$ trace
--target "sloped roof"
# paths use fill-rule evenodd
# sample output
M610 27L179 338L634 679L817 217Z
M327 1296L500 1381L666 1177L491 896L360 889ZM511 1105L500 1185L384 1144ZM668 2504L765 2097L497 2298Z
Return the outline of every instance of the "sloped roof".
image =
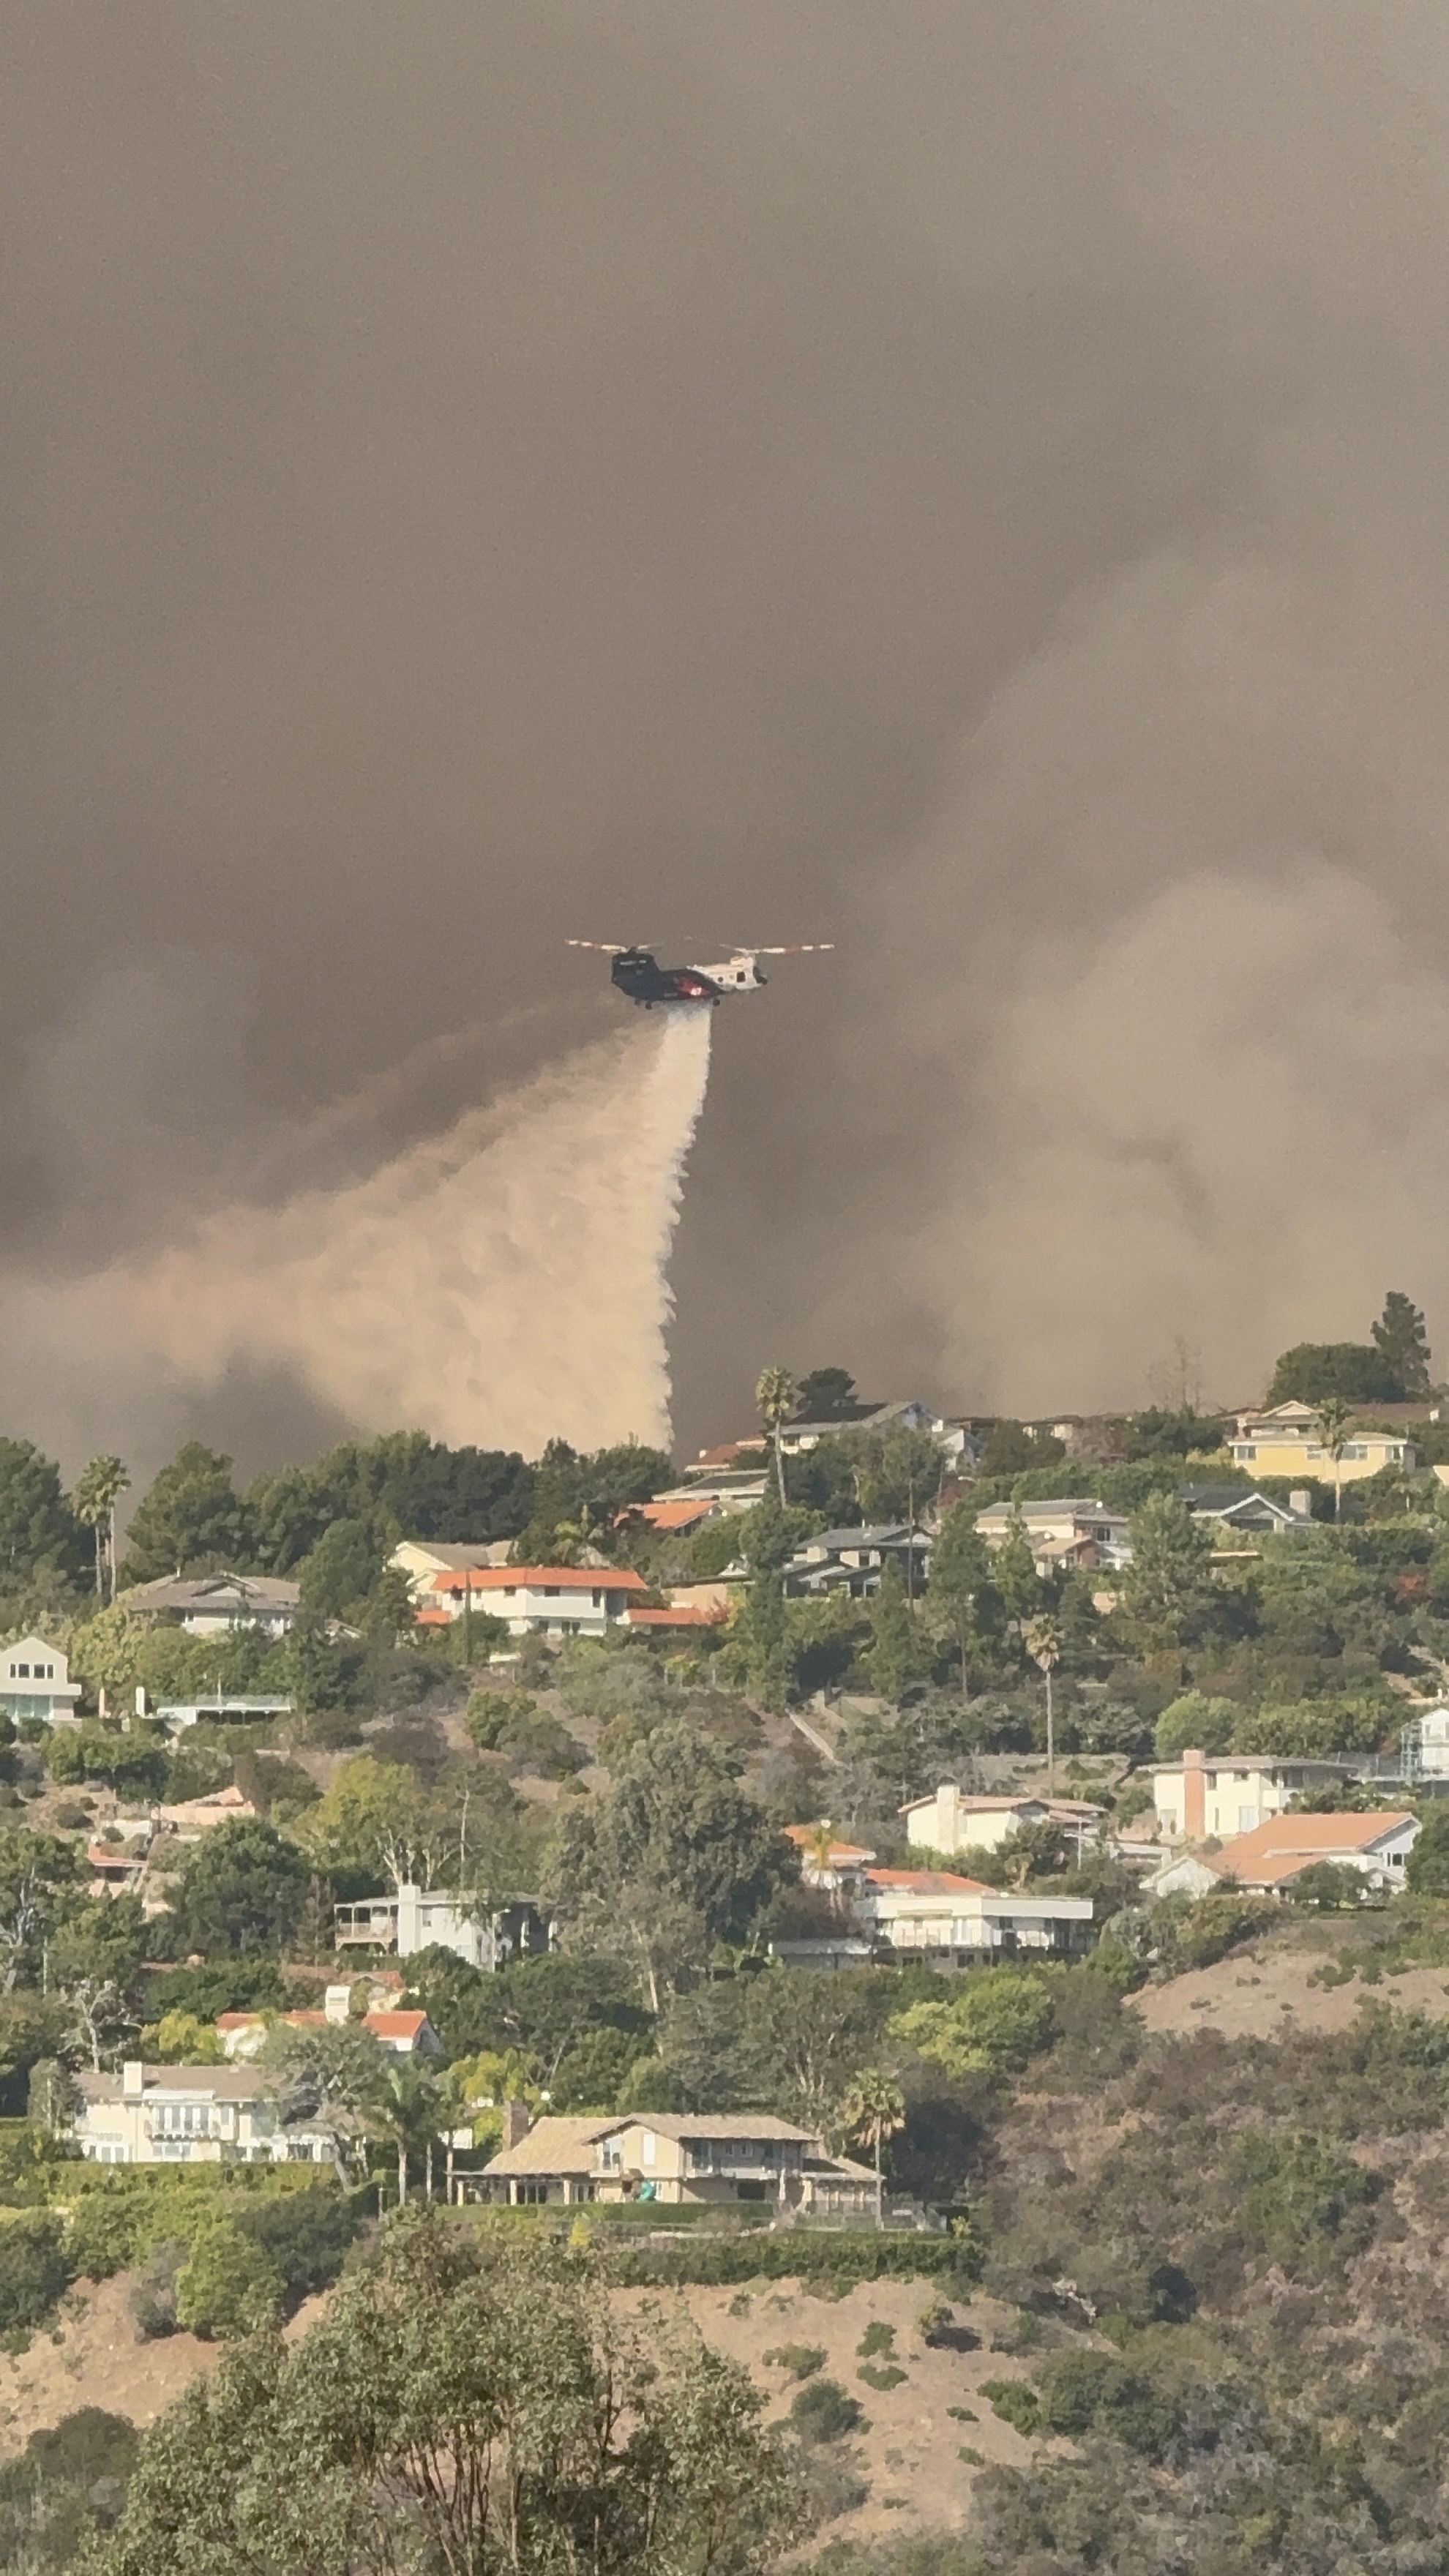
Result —
M546 1567L485 1566L458 1570L468 1576L466 1588L474 1592L553 1588L563 1591L598 1590L611 1591L648 1589L643 1577L632 1570L610 1566ZM456 1574L443 1573L433 1576L431 1589L450 1590L459 1581Z
M147 2065L143 2079L146 2096L164 2095L191 2098L205 2095L219 2101L250 2101L260 2096L267 2078L254 2066L197 2064ZM120 2103L124 2098L122 2073L82 2071L76 2079L84 2099L90 2104Z
M766 2112L748 2112L736 2114L664 2115L641 2113L619 2115L603 2125L613 2132L636 2126L676 2141L696 2139L742 2140L771 2139L809 2143L817 2134Z
M868 1863L875 1858L874 1851L832 1839L828 1847L827 1865L848 1862ZM819 1825L795 1824L784 1828L785 1834L803 1853L812 1854L817 1836L822 1829Z
M539 2118L523 2139L496 2154L484 2169L486 2173L507 2176L592 2173L594 2165L593 2148L596 2141L622 2124L615 2117L587 2118L547 2114Z
M1371 1851L1378 1842L1418 1821L1410 1810L1333 1814L1279 1815L1224 1844L1213 1860L1219 1872L1240 1875L1262 1862L1297 1857L1308 1859Z
M975 1893L999 1894L985 1883L944 1871L873 1868L864 1872L867 1882L885 1892L939 1895Z

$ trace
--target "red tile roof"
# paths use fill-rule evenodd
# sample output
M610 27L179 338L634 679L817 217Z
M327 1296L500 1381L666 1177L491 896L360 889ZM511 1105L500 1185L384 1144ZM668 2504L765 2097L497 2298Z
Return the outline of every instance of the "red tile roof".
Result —
M613 1567L508 1567L477 1568L439 1573L432 1578L431 1588L440 1591L514 1591L521 1589L556 1589L560 1591L642 1591L648 1589L645 1579L633 1570Z
M654 1627L664 1629L714 1628L724 1624L728 1615L724 1608L708 1609L683 1604L679 1608L631 1607L625 1612L626 1624L635 1627Z
M706 1497L699 1499L663 1500L648 1502L632 1507L628 1516L642 1521L659 1532L687 1530L710 1518L715 1510L712 1500Z
M867 1882L887 1892L895 1891L916 1894L999 1893L984 1883L948 1872L924 1870L920 1871L885 1868L870 1868L864 1874Z
M381 2039L415 2039L428 2020L423 2010L390 2011L374 2009L367 2013L364 2026L372 2031Z
M874 1859L874 1852L831 1839L828 1852L828 1864L865 1863ZM799 1824L784 1828L787 1837L803 1852L812 1853L821 1827L817 1825Z

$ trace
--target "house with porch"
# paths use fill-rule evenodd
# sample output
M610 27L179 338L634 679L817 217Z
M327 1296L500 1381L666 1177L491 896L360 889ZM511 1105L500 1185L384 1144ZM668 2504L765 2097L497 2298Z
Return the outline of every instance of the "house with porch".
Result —
M1250 1469L1258 1476L1297 1478L1308 1476L1325 1483L1347 1483L1378 1474L1388 1466L1412 1473L1418 1454L1405 1432L1351 1421L1340 1460L1333 1461L1319 1439L1317 1408L1293 1399L1269 1409L1246 1412L1237 1417L1235 1433L1228 1444L1235 1465Z
M869 2169L829 2155L816 2133L763 2112L687 2116L632 2114L586 2119L545 2116L530 2124L525 2105L506 2104L504 2142L481 2176L484 2196L512 2204L618 2202L730 2205L754 2201L841 2214L863 2214L874 2208L875 2176Z

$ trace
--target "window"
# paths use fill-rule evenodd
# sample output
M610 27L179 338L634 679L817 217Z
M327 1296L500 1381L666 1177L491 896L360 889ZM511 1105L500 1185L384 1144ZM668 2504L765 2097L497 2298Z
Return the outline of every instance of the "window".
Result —
M545 1598L555 1598L559 1596L561 1587L554 1585L547 1585L542 1588Z
M617 2139L607 2139L602 2142L600 2150L600 2168L604 2174L618 2174L622 2169L622 2151L620 2143Z
M653 2165L656 2160L656 2139L653 2133L646 2130L641 2133L641 2162L646 2165Z
M1402 1867L1404 1863L1404 1853L1396 1851L1387 1855L1390 1867Z
M26 1662L22 1662L12 1667L12 1671L19 1677L30 1678L30 1665Z
M603 1597L602 1593L599 1589L595 1588L592 1592L591 1596L592 1606L596 1609L601 1606Z

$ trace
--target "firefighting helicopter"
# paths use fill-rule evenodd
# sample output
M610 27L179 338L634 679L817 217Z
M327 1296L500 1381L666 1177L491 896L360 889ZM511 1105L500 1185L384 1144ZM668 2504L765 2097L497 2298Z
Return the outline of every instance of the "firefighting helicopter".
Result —
M652 950L641 944L605 943L570 938L567 945L611 956L611 981L630 1000L646 1008L679 1003L707 1003L716 1007L727 995L763 988L769 979L759 969L759 958L824 952L833 948L834 942L735 949L725 961L709 965L660 966Z

